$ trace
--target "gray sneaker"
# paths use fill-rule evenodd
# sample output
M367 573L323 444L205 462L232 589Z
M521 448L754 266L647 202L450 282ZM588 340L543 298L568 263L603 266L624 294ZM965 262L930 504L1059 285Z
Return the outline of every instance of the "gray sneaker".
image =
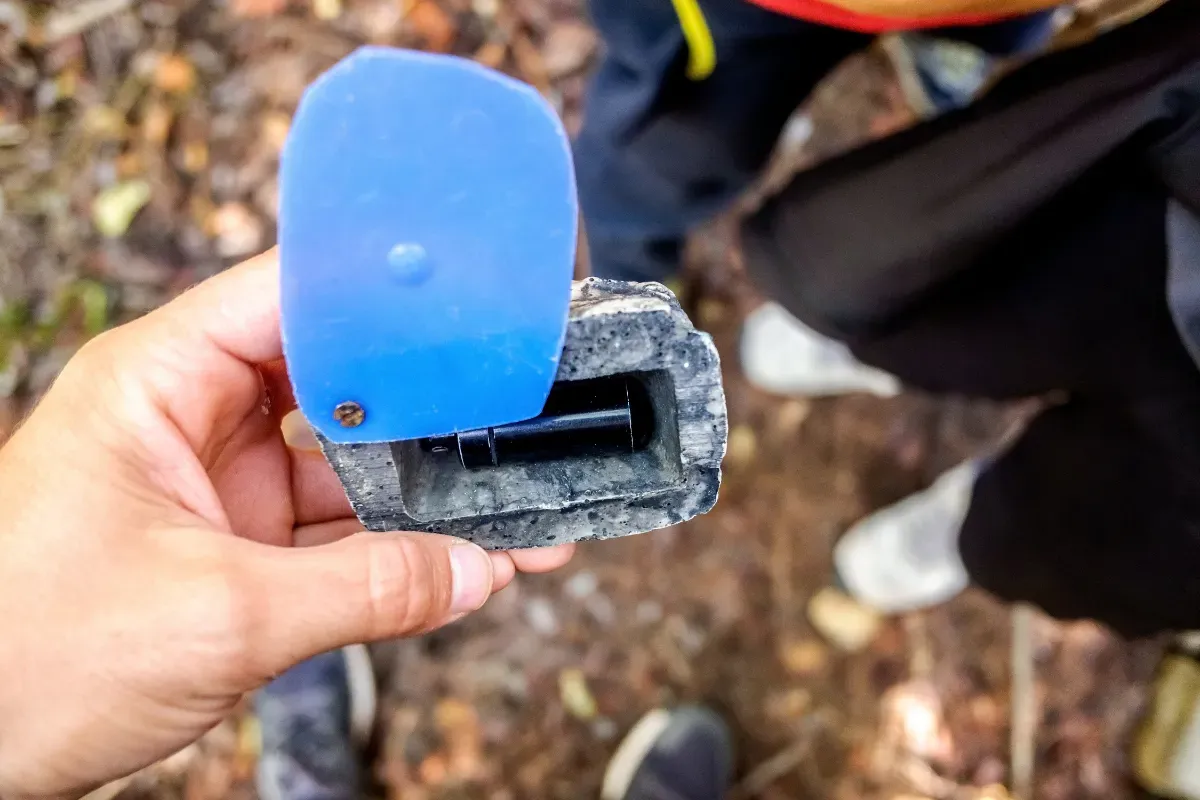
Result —
M660 709L650 712L639 721L622 742L607 767L600 800L722 800L730 788L733 765L733 751L730 733L724 722L714 712L698 707L686 707L673 710Z
M360 753L370 736L376 705L374 675L366 648L359 645L318 655L285 672L256 694L254 704L262 733L262 749L256 776L257 791L261 800L350 800L363 796L364 774Z
M844 590L860 602L882 612L897 613L929 607L949 600L966 588L969 578L958 548L959 533L968 509L979 466L977 461L969 461L943 474L927 489L909 496L864 518L839 539L833 552L836 580Z
M760 389L779 394L813 396L830 396L857 393L867 393L888 398L899 393L901 384L894 376L859 362L845 345L817 333L776 303L766 303L747 316L741 332L740 353L742 368L749 381Z

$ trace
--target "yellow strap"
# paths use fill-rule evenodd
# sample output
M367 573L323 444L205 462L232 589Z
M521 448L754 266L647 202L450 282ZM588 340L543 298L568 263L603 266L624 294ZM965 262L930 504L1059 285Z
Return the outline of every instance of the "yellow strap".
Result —
M698 0L672 0L689 49L689 58L686 73L689 80L702 81L711 75L716 65L715 46L711 32L700 8Z

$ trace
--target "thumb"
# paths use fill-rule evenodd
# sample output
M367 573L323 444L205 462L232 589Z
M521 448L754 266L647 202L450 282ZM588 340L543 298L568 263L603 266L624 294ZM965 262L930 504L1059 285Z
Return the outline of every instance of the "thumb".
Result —
M493 589L493 567L489 555L477 545L448 536L362 532L325 546L283 549L253 543L255 567L251 574L263 616L254 627L263 634L246 644L255 654L251 660L262 677L274 675L311 656L345 645L414 635L437 628L483 606Z

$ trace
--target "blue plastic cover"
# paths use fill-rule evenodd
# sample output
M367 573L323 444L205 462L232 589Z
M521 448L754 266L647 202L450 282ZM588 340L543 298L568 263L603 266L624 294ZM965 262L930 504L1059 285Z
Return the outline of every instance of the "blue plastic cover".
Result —
M577 202L569 142L553 110L531 87L463 59L369 46L358 50L320 77L307 91L296 114L281 161L280 245L284 350L299 406L313 427L335 442L376 442L417 438L528 419L539 414L554 379L564 337L576 246ZM343 427L333 410L346 401L360 404L365 416L358 427Z

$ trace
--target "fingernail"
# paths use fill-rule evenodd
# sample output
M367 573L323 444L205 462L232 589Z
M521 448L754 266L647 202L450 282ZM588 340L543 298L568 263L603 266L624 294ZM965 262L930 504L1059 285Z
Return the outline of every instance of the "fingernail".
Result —
M281 429L284 440L288 447L302 451L319 451L320 447L311 428L299 409L294 409L283 417L281 424Z
M466 542L453 545L450 549L450 557L453 585L451 613L460 614L479 609L490 596L493 576L491 560L486 551L476 545Z

